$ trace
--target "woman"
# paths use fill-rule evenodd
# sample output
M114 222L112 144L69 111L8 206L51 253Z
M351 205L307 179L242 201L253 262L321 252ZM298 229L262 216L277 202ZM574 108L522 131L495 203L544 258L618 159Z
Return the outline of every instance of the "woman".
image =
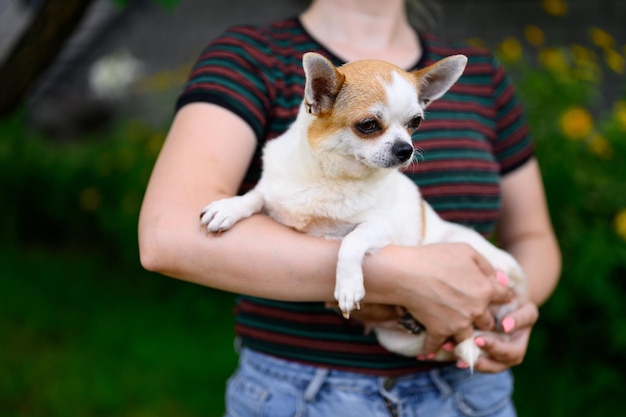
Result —
M560 269L559 252L548 217L538 166L532 155L532 145L509 81L488 53L461 46L451 46L427 34L417 33L409 23L404 0L314 0L298 18L287 19L262 27L238 25L216 39L202 54L178 103L178 111L153 172L142 207L139 227L140 259L145 268L170 276L242 295L237 307L237 333L242 346L239 369L228 384L227 415L326 415L426 415L433 416L476 415L515 416L510 400L512 385L509 368L522 362L539 306L553 291ZM437 244L418 247L389 246L365 259L366 302L403 306L427 328L426 354L418 359L396 356L383 350L356 320L347 320L323 306L332 299L338 243L297 233L262 215L253 216L219 237L199 232L198 213L208 203L252 187L260 172L259 151L264 142L281 134L294 118L302 98L303 76L300 61L303 53L312 50L324 54L336 64L367 58L384 59L408 70L423 67L446 55L465 53L470 59L465 74L452 90L429 108L427 118L414 138L415 146L423 150L424 160L407 172L442 217L468 224L487 235L495 231L498 242L516 257L529 277L529 293L502 324L510 339L504 342L485 336L475 340L488 355L479 358L473 375L462 364L429 362L430 355L448 340L460 341L472 336L472 328L492 329L495 324L488 305L507 301L511 295L497 280L496 273L476 251L464 244Z

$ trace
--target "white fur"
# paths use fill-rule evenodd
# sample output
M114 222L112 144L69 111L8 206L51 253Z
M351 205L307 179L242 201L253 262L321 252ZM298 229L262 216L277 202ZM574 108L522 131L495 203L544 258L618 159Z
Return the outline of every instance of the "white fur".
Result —
M295 122L282 136L267 143L264 149L264 170L256 188L244 195L214 202L204 208L201 221L211 233L227 230L240 220L263 210L278 221L304 233L342 240L337 262L335 297L345 317L365 298L362 268L364 255L390 244L412 246L437 242L466 242L472 245L497 268L505 272L519 291L523 291L524 273L511 256L490 244L475 231L443 220L427 204L421 205L421 196L415 184L396 169L402 164L393 162L392 147L397 141L411 143L410 133L406 130L406 123L413 115L421 115L426 105L443 94L462 72L466 59L454 57L440 67L445 69L444 76L436 79L441 86L429 86L429 99L418 98L417 89L398 73L393 73L390 85L380 79L388 98L386 102L373 102L367 110L385 124L384 134L372 139L360 139L349 126L336 130L313 148L306 136L320 109L329 102L306 103L315 95L308 83L302 107ZM372 326L381 344L390 351L409 356L421 354L425 336L409 334L398 325L388 326ZM455 354L473 367L481 351L470 338L456 346ZM329 71L327 62L312 53L304 58L305 72ZM451 359L451 355L441 350L436 359ZM422 230L422 206L425 210L426 228Z

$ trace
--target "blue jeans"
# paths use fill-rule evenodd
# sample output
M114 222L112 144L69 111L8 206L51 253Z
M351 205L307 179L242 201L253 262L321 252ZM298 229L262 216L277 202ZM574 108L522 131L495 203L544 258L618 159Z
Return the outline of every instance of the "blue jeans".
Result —
M339 416L344 417L394 416L403 417L436 417L469 416L514 417L516 413L511 400L513 382L510 372L495 374L484 374L457 368L453 365L430 371L398 377L380 377L315 367L284 360L244 348L241 353L239 367L228 383L226 397L227 417L292 417L296 416L317 417Z

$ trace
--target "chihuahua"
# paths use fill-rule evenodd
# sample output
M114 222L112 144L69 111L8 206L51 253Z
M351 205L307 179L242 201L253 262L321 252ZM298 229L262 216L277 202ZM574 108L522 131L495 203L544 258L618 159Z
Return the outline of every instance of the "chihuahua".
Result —
M440 242L466 242L487 258L495 268L507 274L511 286L519 293L524 291L525 277L520 267L511 255L495 247L476 232L466 227L443 220L422 198L418 188L400 169L413 163L415 154L411 137L418 128L428 105L443 95L463 73L468 58L462 55L447 57L424 69L408 72L390 63L374 60L357 61L336 67L322 55L310 52L303 55L303 66L306 78L303 100L295 121L283 135L266 143L263 153L263 173L256 187L246 194L212 202L201 211L201 223L208 232L220 233L229 229L240 220L263 211L279 222L304 233L341 240L336 271L335 298L344 317L348 318L352 309L358 309L365 296L362 267L363 256L391 244L411 246ZM413 356L421 354L425 335L414 322L409 333L398 322L394 325L372 323L371 327L383 347L398 354ZM473 367L481 352L472 339L457 344L453 353L440 350L434 359L451 360L455 355ZM511 302L494 314L500 319L515 307Z

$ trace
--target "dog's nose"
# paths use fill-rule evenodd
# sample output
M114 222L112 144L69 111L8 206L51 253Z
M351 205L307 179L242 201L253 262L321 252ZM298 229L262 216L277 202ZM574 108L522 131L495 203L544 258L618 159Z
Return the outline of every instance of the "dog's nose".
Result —
M397 157L402 163L408 160L412 157L414 149L413 149L412 145L406 142L401 141L396 141L393 146L391 150L393 155Z

